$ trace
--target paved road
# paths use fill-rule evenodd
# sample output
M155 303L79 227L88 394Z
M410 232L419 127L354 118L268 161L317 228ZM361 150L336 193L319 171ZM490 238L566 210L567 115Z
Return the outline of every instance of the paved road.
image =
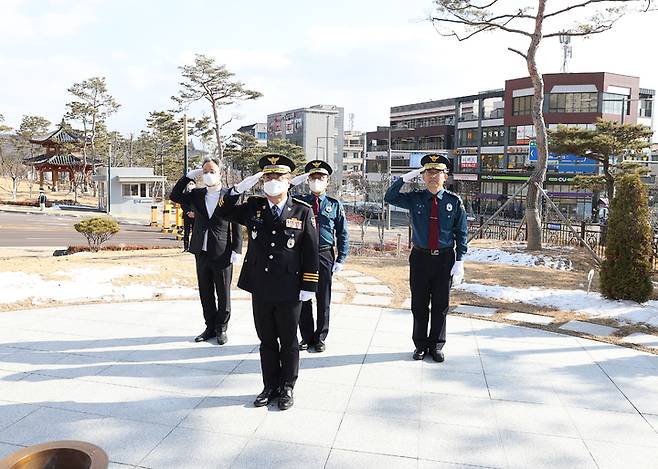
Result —
M80 218L64 216L46 215L0 212L0 247L21 247L48 246L65 248L71 245L86 245L87 240L72 227ZM121 243L136 245L182 247L182 242L176 240L171 234L163 234L157 229L145 226L129 225L121 224L121 231L110 240L107 244L117 244Z

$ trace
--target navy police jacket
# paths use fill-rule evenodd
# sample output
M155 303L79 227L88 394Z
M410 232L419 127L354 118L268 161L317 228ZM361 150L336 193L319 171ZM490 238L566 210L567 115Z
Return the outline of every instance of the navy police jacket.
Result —
M384 198L387 203L409 210L412 226L412 241L414 245L421 248L428 249L429 221L433 194L426 189L403 193L399 192L405 182L399 177L388 189ZM462 260L463 255L467 252L467 245L468 235L466 214L460 197L456 194L447 190L443 190L438 193L439 201L439 210L440 230L439 248L456 248L456 260Z
M318 216L319 228L319 246L320 250L336 245L338 253L335 262L338 263L344 263L349 251L349 239L347 227L347 222L343 208L339 201L322 193L319 197L319 212ZM315 200L315 195L312 193L299 197L313 207Z

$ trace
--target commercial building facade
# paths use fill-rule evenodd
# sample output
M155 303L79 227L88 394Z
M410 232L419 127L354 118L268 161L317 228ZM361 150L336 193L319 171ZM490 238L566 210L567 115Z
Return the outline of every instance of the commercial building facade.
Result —
M403 155L393 159L393 175L403 173L414 167L418 159L413 153L426 153L437 148L423 148L421 134L432 127L433 143L441 134L437 123L444 124L451 138L445 137L445 146L452 160L453 171L451 185L461 196L470 215L492 213L520 189L530 176L536 160L535 132L531 116L533 90L530 77L506 80L504 88L480 92L476 94L443 100L391 108L391 125L401 124L415 128L391 134L410 140L397 140L392 136L392 148L403 146L411 153L408 157ZM597 118L627 123L641 123L653 128L653 90L639 88L639 78L602 72L598 73L568 73L544 75L545 96L543 109L548 129L563 125L594 128ZM579 174L598 174L600 170L598 163L579 155L550 155L545 189L564 214L573 219L589 219L596 205L598 194L573 187L573 178ZM519 192L518 200L510 204L506 215L512 217L522 216L526 190ZM378 146L368 146L367 159L375 161L380 157L380 139L376 139ZM370 132L367 138L380 137L388 147L385 132ZM376 163L367 163L365 168L372 170L375 178ZM404 119L400 119L400 111L405 108Z

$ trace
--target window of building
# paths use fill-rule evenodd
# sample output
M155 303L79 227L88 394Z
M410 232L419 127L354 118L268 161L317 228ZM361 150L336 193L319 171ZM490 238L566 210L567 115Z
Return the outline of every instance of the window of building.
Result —
M552 93L548 95L548 107L547 112L556 113L596 113L598 108L598 93Z
M458 135L458 146L478 146L479 134L478 129L460 129Z
M513 116L522 115L527 115L531 114L533 96L523 96L519 97L513 97Z
M652 117L652 108L653 102L652 98L641 98L639 102L638 111L638 117L644 118L648 118Z
M257 139L262 140L266 140L267 138L267 132L257 132L256 137Z
M487 194L503 194L503 183L491 182L483 182L482 185L482 193Z
M149 196L147 188L148 186L145 182L140 184L122 184L122 197L139 197L144 198Z
M382 173L388 171L387 160L366 160L366 173Z
M507 159L507 169L513 170L516 169L524 169L526 165L526 155L522 153L520 154L508 154Z
M513 126L509 128L509 138L508 145L525 145L529 143L531 138L536 138L536 133L533 125L529 125L525 126Z
M631 104L627 100L627 96L617 94L609 93L602 93L602 112L608 114L621 115L624 110L625 103Z
M481 157L482 172L495 172L505 170L505 158L503 154L482 154Z
M498 146L504 144L505 134L505 129L502 127L488 127L482 129L482 146Z

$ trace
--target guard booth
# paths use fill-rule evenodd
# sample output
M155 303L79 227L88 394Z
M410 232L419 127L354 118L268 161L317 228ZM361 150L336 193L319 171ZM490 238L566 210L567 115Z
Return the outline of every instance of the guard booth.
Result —
M149 220L151 216L151 207L157 205L161 212L166 178L162 176L154 175L153 168L145 167L110 167L109 189L108 185L108 167L101 167L93 180L99 183L99 209L115 216L125 216Z

